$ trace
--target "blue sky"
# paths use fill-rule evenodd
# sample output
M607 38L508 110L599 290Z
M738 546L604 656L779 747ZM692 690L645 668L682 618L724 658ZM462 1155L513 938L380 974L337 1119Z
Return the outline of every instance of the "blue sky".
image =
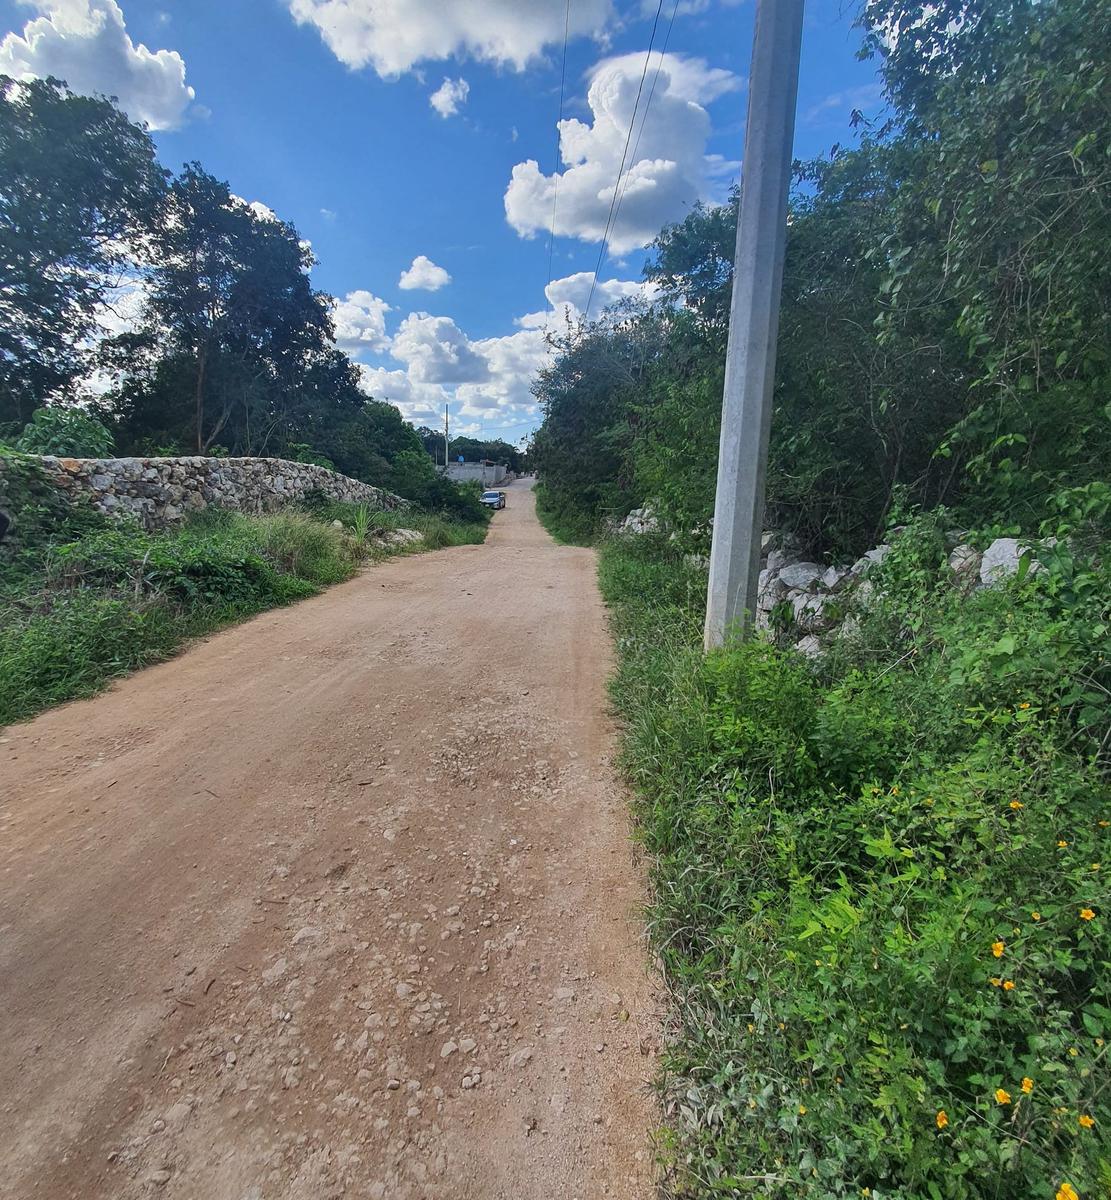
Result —
M527 386L545 357L544 324L585 305L658 4L650 0L547 0L0 0L0 71L21 76L56 74L78 89L117 95L126 112L150 124L166 167L197 159L241 196L293 221L318 255L314 284L336 296L340 343L362 364L368 391L396 402L415 423L439 420L448 401L457 430L517 440L539 422ZM613 233L593 306L637 290L645 242L667 220L681 219L695 198L720 199L738 175L755 0L663 0ZM808 0L801 71L795 154L810 157L852 137L847 121L854 106L875 113L880 103L874 64L856 61L855 5L845 0ZM554 179L564 22L570 23L558 183ZM553 189L557 232L546 296Z

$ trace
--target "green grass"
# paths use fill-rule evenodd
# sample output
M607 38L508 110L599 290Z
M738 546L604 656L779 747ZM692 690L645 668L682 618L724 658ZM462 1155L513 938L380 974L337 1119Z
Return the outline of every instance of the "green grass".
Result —
M570 507L560 508L554 505L549 491L540 483L535 487L536 509L537 517L550 536L560 545L592 546L597 539L595 530L589 521L577 510Z
M446 514L413 508L396 511L370 511L363 505L323 501L314 504L308 509L316 519L328 523L339 520L350 534L364 546L369 557L374 558L468 544L480 544L485 540L490 515L483 509L481 520L470 522L455 519ZM388 546L376 540L376 535L395 529L411 529L423 534L423 543L401 548Z
M352 506L332 506L327 513L289 510L261 517L210 510L170 532L149 535L134 525L110 521L78 506L57 507L52 501L33 512L25 506L19 526L25 536L18 553L0 561L0 725L27 718L58 702L95 693L113 678L175 654L185 642L278 605L301 599L351 577L363 563L406 553L483 541L486 524L461 524L439 515L418 512L378 513ZM419 529L425 540L410 546L387 545L375 533L397 527Z
M638 827L652 861L651 933L672 1001L672 1025L660 1077L665 1119L659 1142L667 1195L896 1200L1052 1200L1066 1181L1086 1200L1111 1196L1111 1098L1106 1041L1111 1041L1108 746L1111 739L1108 567L1060 548L1049 570L1001 589L960 595L946 577L938 522L922 520L898 541L879 578L881 601L819 665L762 641L703 656L699 648L705 577L686 569L660 538L619 539L602 545L599 575L620 657L612 693L624 721L623 765L635 790Z

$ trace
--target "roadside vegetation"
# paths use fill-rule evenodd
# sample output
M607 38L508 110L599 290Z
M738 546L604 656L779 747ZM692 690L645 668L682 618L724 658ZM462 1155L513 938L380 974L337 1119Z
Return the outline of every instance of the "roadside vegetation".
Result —
M1111 949L1106 878L1111 817L1111 430L1109 350L1111 7L1097 0L909 3L871 0L860 7L864 53L879 58L888 110L880 121L855 117L851 144L797 168L788 240L768 487L768 525L819 562L848 562L884 541L893 547L860 592L837 598L850 618L812 659L780 644L798 639L775 618L767 635L704 656L701 643L737 203L702 208L660 234L645 275L658 286L652 304L625 304L569 334L535 388L546 418L534 441L539 512L562 539L600 542L600 576L620 657L612 694L625 723L624 761L653 875L650 931L673 1003L660 1083L665 1109L659 1144L667 1194L835 1200L1104 1200L1111 1195ZM974 548L1009 535L1032 547L1016 574L990 588L956 574L946 559L956 530ZM648 503L658 533L615 534L620 518Z
M1111 370L1111 172L1111 7L1103 0L998 0L920 4L870 0L862 18L865 49L880 56L888 109L871 123L858 114L844 142L821 159L797 164L787 241L768 484L769 527L791 532L817 558L854 557L878 542L895 502L949 507L958 526L1037 529L1058 490L1111 479L1111 425L1107 411ZM657 288L652 305L625 303L588 326L569 330L554 364L538 378L536 393L546 418L532 445L540 507L565 534L586 541L648 499L690 550L704 552L712 510L736 222L736 199L724 206L699 208L658 235L645 275Z
M463 492L440 511L375 512L365 506L318 501L260 517L208 509L168 533L147 533L136 524L100 515L91 505L69 502L44 480L33 458L6 454L17 493L8 499L19 520L12 534L19 540L0 549L0 725L26 718L55 703L95 692L113 678L175 654L188 640L273 607L304 598L352 576L362 564L394 555L484 540L488 516L475 497ZM401 527L422 533L420 542L393 541L388 535Z
M706 575L685 565L671 544L648 536L611 540L602 549L601 579L620 653L613 694L625 724L624 766L635 787L639 828L654 865L650 928L674 1005L661 1079L666 1123L659 1147L669 1194L905 1200L1094 1200L1109 1193L1111 978L1108 971L1109 737L1111 569L1088 549L1050 554L1047 569L1008 586L968 593L954 586L937 520L925 517L902 532L874 581L882 600L816 667L795 653L758 640L704 657L700 645Z

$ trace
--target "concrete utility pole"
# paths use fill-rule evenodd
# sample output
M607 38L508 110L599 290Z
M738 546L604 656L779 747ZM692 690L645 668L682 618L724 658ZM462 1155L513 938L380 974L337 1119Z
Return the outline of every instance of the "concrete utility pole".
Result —
M755 616L764 507L765 475L771 418L779 306L781 292L804 0L757 0L730 321L704 643L707 650L720 646L731 632L744 636Z
M449 406L445 403L444 431L445 445L445 476L448 472L449 460Z

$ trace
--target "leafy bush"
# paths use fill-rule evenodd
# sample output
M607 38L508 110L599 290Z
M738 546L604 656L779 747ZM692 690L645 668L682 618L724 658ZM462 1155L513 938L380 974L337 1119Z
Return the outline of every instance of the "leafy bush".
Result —
M420 508L428 512L439 514L450 519L467 523L486 523L489 519L489 513L480 502L481 485L474 483L455 484L442 476L437 475L431 478L409 483L401 493L406 498L410 499Z
M703 658L698 643L702 589L666 542L616 541L603 548L601 582L611 606L621 661L613 692L627 722L624 762L637 788L640 826L654 861L653 934L675 1002L677 1031L665 1057L663 1087L669 1126L661 1146L672 1194L903 1200L1045 1200L1106 1195L1111 1175L1104 1130L1111 1122L1105 1039L1111 1037L1107 782L1111 736L1111 566L1085 551L1075 496L1062 519L1063 538L1046 564L1007 587L962 594L938 561L935 536L945 515L917 520L882 566L878 604L817 668L793 652L752 641Z
M15 442L14 448L22 453L85 458L107 458L113 453L113 439L109 430L94 416L79 409L53 406L37 409Z
M49 543L73 540L87 533L109 527L109 520L83 499L71 501L48 479L36 459L0 447L0 470L4 484L0 501L12 521L12 525L0 546L0 563L9 574L23 563L30 569L37 569L43 547Z

